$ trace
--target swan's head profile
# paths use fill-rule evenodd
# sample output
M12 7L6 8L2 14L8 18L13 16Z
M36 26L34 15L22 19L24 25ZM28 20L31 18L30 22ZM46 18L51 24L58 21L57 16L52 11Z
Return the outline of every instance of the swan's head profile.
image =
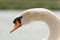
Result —
M18 17L13 20L14 25L15 24L13 28L10 33L17 29L18 28L22 25L21 23L21 19L24 17L20 16L22 17Z
M28 24L33 21L31 13L23 12L25 13L23 13L17 17L13 20L14 26L11 30L10 33L11 33L17 29L18 28L24 25Z

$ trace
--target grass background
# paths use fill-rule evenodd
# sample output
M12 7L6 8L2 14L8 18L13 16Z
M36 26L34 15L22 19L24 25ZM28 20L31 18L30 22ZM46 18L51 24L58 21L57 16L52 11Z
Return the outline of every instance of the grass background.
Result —
M0 9L22 9L35 8L41 8L39 7L43 8L54 9L58 9L59 11L60 7L60 0L0 0Z

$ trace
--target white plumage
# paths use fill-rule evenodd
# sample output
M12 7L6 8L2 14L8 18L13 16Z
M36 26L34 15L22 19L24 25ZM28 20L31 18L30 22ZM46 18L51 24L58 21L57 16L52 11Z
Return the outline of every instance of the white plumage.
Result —
M50 31L48 39L44 39L47 40L60 40L60 22L59 18L55 15L56 14L47 9L43 8L32 8L34 9L29 9L20 13L19 16L23 16L22 21L21 19L22 25L26 25L34 21L42 21L46 23L47 24Z

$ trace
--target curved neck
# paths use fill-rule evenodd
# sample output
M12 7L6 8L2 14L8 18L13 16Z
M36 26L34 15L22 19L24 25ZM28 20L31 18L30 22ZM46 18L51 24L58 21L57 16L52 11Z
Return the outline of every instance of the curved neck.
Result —
M48 40L60 40L59 37L60 39L60 22L58 18L58 17L53 14L47 14L49 15L44 15L40 16L40 18L38 17L35 17L34 20L39 20L40 22L41 18L40 20L41 16L42 18L42 22L43 21L47 24L50 32L48 33L50 33L49 36ZM37 13L37 15L38 15L38 14Z
M51 18L51 20L46 22L49 28L50 32L50 34L48 40L60 40L59 38L60 36L60 21L56 18L55 20L53 17L53 21Z
M60 39L60 22L58 18L59 17L54 16L56 15L51 15L53 16L49 18L47 17L45 17L45 23L48 25L49 29L50 33L49 31L49 36L48 40L60 40L59 37Z
M26 22L22 22L26 24L27 24L27 23L35 20L36 21L43 21L48 25L50 32L50 34L48 40L60 40L60 39L58 39L60 36L60 22L57 16L52 12L48 10L43 9L39 10L41 9L37 9L35 10L31 10L27 12L25 12L27 11L23 12L27 14L23 15L25 19L24 21ZM27 20L28 21L26 21L26 20Z

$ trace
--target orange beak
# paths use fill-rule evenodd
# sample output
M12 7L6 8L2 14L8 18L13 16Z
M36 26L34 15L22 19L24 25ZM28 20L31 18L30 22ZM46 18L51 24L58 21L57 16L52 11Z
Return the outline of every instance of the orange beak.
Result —
M11 33L21 26L21 22L20 24L17 20L14 26L11 30L10 33Z

